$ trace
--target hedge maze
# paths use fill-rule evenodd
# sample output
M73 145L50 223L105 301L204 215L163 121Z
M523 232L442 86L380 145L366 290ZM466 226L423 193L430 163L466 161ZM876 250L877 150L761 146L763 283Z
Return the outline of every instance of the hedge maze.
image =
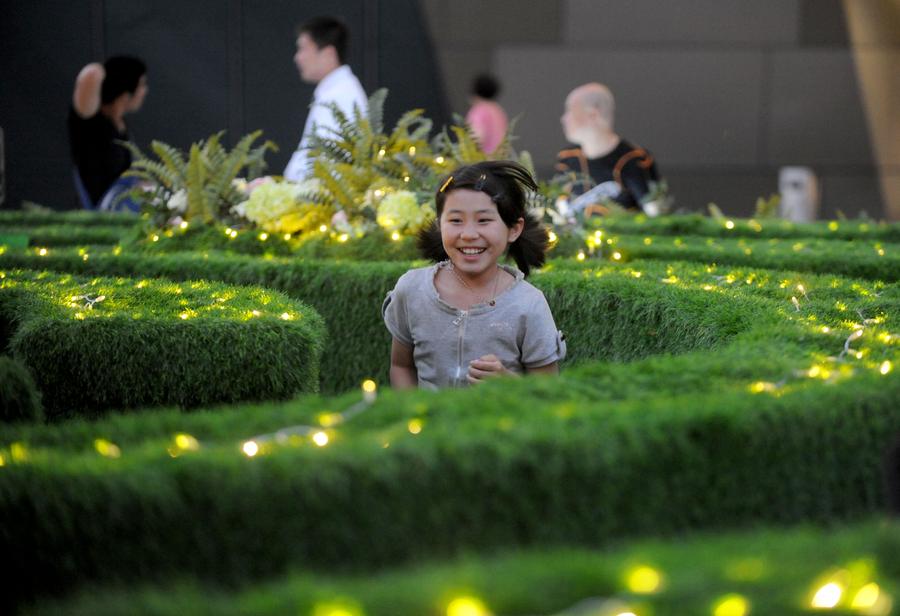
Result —
M561 377L497 381L476 389L397 393L386 388L389 338L381 322L380 301L411 262L372 259L374 247L308 242L304 248L251 236L230 245L224 230L175 230L170 238L0 248L0 325L6 357L0 360L4 421L0 426L0 571L6 604L42 613L292 613L332 616L388 614L714 614L799 614L830 607L845 613L888 614L900 588L900 535L895 524L878 522L885 508L884 455L900 435L900 306L898 226L847 222L807 225L681 217L607 219L585 239L560 237L554 259L531 279L546 295L570 350ZM78 222L5 215L0 225L23 228ZM385 241L384 258L408 255L408 248ZM358 391L366 378L382 386L377 395Z

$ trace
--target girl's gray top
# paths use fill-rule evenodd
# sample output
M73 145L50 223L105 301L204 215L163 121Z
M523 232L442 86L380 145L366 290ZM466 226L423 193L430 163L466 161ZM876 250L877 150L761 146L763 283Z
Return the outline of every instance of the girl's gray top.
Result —
M419 387L433 389L451 386L466 386L469 361L494 353L508 370L519 373L562 360L567 352L564 337L557 329L544 294L526 281L521 271L507 265L500 265L515 278L515 283L496 298L493 306L488 303L475 304L468 310L461 310L450 305L440 298L434 283L438 270L450 263L445 261L429 267L410 270L401 277L386 298L382 308L385 324L394 338L413 349Z

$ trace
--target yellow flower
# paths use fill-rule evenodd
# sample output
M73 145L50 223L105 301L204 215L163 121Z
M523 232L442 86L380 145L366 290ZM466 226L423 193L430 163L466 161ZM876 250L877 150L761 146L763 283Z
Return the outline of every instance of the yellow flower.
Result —
M376 221L378 225L389 231L412 230L419 228L429 218L430 210L427 206L419 206L415 196L411 191L397 191L384 197L378 205Z

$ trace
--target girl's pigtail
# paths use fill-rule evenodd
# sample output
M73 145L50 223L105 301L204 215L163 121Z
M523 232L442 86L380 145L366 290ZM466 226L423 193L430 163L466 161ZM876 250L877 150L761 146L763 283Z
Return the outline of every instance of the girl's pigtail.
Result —
M444 249L438 220L436 219L430 223L422 227L417 236L417 247L423 258L436 262L447 260L449 258Z
M539 268L544 264L549 244L549 238L547 230L531 213L526 212L524 219L524 229L518 238L510 244L508 252L524 275L528 276L532 268Z

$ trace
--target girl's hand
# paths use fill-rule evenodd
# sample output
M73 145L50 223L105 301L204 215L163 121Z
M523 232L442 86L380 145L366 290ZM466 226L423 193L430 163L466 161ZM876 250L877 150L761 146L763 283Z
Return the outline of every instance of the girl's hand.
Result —
M509 371L505 368L500 360L494 354L488 354L470 362L470 365L467 376L467 380L471 383L477 383L490 378L494 378L503 375L511 375L515 373Z

